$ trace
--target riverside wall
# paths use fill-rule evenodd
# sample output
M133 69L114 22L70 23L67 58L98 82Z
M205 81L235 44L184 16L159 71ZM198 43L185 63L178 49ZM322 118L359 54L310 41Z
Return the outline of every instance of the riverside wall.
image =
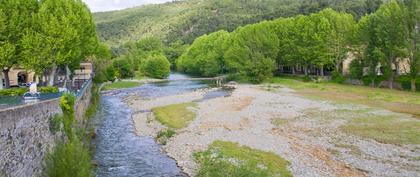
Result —
M54 148L56 141L64 138L62 133L50 130L50 126L51 118L57 115L61 115L62 112L59 106L59 99L49 100L2 110L0 110L0 177L35 177L42 176L42 166L45 156L53 146ZM90 81L84 89L78 98L75 107L75 113L77 122L82 123L84 113L90 104L92 83Z

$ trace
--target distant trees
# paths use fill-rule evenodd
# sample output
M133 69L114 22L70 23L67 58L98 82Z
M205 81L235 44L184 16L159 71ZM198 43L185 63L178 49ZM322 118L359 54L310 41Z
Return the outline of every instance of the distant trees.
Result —
M229 38L229 33L225 31L219 31L208 35L204 35L196 39L194 42L186 51L177 61L177 66L178 70L191 74L195 75L208 76L215 76L218 74L223 73L225 69L224 58L224 50L223 43Z
M272 76L272 74L275 68L275 61L278 51L279 40L273 30L269 22L263 22L258 24L239 28L232 33L230 39L226 42L227 49L224 55L227 69L230 73L236 73L241 77L245 76L246 79L254 83L258 83Z
M414 89L419 69L419 19L419 1L413 0L398 1L393 0L379 7L380 2L372 0L365 3L371 9L380 9L373 13L368 12L357 22L351 14L340 12L327 8L319 12L305 16L301 15L290 18L282 18L241 27L230 33L222 31L209 34L196 39L188 49L177 61L178 70L195 75L212 76L225 73L238 76L244 76L249 81L257 83L271 77L276 67L281 68L285 66L291 68L294 74L296 68L302 68L305 75L309 75L309 68L319 76L323 76L326 69L333 72L333 76L341 77L343 61L347 58L350 52L357 58L350 66L351 77L370 81L372 86L378 85L381 80L387 79L391 89L398 73L400 63L404 58L408 58L410 69L411 84Z
M154 78L162 79L168 77L170 73L170 64L167 58L162 54L153 54L149 56L142 62L141 67L142 70L146 75L147 76Z
M66 78L70 79L71 71L79 67L79 63L87 57L97 53L99 41L96 35L96 31L92 16L86 5L81 0L46 0L42 1L32 0L5 0L0 2L0 23L2 23L0 30L0 54L1 58L0 62L0 66L6 78L6 88L9 83L7 76L11 67L16 66L26 67L25 69L33 71L39 76L44 76L46 82L51 86L54 82L58 69L66 69Z

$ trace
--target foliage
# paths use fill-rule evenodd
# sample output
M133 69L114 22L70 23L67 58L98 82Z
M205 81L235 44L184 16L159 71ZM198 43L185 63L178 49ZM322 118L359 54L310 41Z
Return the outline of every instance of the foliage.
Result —
M118 78L129 78L134 77L134 70L135 70L132 62L129 58L125 57L124 57L113 60L112 69L110 69L110 71L115 73L113 74Z
M361 79L363 76L363 65L361 60L359 59L355 59L353 60L352 60L349 66L350 74L350 78L355 79Z
M230 73L238 73L247 77L249 81L256 83L262 82L266 79L271 77L274 70L274 60L278 52L279 41L275 33L270 29L271 25L267 22L263 22L255 25L251 25L241 28L239 28L230 35L230 39L226 42L227 50L224 55L227 68Z
M178 40L174 42L169 44L169 45L164 47L164 51L165 55L168 59L171 64L171 68L174 69L177 67L176 64L176 60L188 49L189 45L183 43L183 41L179 40Z
M168 60L164 55L160 54L153 54L155 55L151 55L144 61L143 61L141 65L141 69L145 74L147 76L154 78L162 79L168 77L170 73L170 64Z
M406 75L404 76L399 76L397 79L397 80L405 90L411 90L412 79L410 76ZM417 79L415 83L417 91L420 91L420 80Z
M224 63L224 47L223 49L224 42L229 38L229 33L225 31L218 31L209 35L205 35L200 37L196 39L193 43L181 57L177 61L177 67L179 71L182 71L190 74L208 77L209 76L215 76L224 72L225 68Z
M175 135L177 133L174 130L170 129L165 129L167 130L163 130L159 132L158 133L155 139L156 139L158 143L162 145L166 145L167 141Z
M72 128L75 118L74 112L74 108L75 100L76 100L74 95L69 93L64 93L60 98L60 107L63 113L63 121L64 129L65 133L69 139L69 140L73 140L73 132Z
M93 168L91 162L91 157L89 153L89 149L83 145L81 141L76 138L76 139L67 143L58 143L53 150L53 151L46 155L46 162L44 168L44 176L53 177L88 177L93 176L91 172Z
M137 87L141 84L137 82L123 81L118 81L116 82L112 82L114 83L104 85L102 89L103 90L110 90L121 89Z
M152 111L154 114L157 120L164 125L170 128L179 129L186 127L196 116L195 112L191 111L192 110L188 109L197 105L194 103L183 103L179 104L169 105L168 106L153 108Z
M336 83L340 83L340 84L345 82L346 78L336 71L333 71L332 74L332 81Z
M58 93L59 91L60 90L56 87L52 86L48 86L44 87L40 87L39 89L39 92L44 93Z
M116 51L118 51L118 45L147 36L155 36L163 40L167 44L180 40L187 44L191 44L197 37L217 31L221 30L232 31L238 27L259 22L265 20L269 20L281 17L288 17L300 14L308 14L317 12L325 8L330 7L337 11L343 12L347 12L358 18L367 13L374 12L381 2L380 0L372 0L375 2L368 6L366 2L371 0L343 1L341 0L322 0L322 7L319 0L292 0L263 0L265 1L255 0L240 1L234 0L188 0L184 1L175 1L163 4L147 5L124 10L108 12L101 12L93 14L97 25L98 34L101 40L112 46L116 46Z
M63 116L57 115L53 115L55 116L50 117L49 122L49 129L52 134L56 134L55 133L60 131L61 129L61 125L63 122Z
M214 141L206 151L195 153L194 156L200 167L197 176L202 177L231 176L235 177L238 176L247 176L252 177L261 176L259 177L268 176L292 176L291 172L287 168L289 163L285 160L272 152L266 152L250 148L246 146L241 146L236 143L220 141Z
M347 133L357 135L366 138L371 138L382 143L403 145L408 144L420 144L420 132L418 131L420 128L420 122L416 120L404 120L399 117L395 116L370 116L366 117L362 117L353 119L347 124L340 128Z
M27 92L29 90L26 88L13 88L9 89L4 89L0 90L0 96L20 96Z

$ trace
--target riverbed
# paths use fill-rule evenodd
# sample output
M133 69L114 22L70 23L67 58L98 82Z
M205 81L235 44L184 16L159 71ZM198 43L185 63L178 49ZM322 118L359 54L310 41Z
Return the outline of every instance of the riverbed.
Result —
M100 107L93 121L97 136L94 142L96 149L94 158L98 165L96 176L101 177L116 177L125 176L129 177L148 176L152 177L161 176L185 176L178 166L175 160L162 153L160 147L151 136L137 136L132 117L133 111L125 102L126 97L135 97L141 100L148 100L160 97L175 95L209 88L208 84L197 81L170 81L168 82L147 84L134 88L109 92L101 95L101 100ZM174 80L188 77L181 74L171 74L170 79ZM209 95L213 97L221 95L220 93L214 93L217 95Z

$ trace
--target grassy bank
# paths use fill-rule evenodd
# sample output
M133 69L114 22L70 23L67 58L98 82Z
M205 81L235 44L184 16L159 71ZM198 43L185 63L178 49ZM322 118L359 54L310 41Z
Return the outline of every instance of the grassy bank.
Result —
M153 108L152 110L157 120L164 125L170 128L178 129L186 127L196 116L196 114L192 111L188 109L191 107L195 107L197 103L183 103L181 104L177 104L161 107Z
M411 114L420 116L420 92L411 92L378 88L374 88L363 86L348 85L325 82L316 83L312 82L304 82L296 78L280 77L274 77L268 83L273 84L280 85L291 88L297 91L297 93L310 98L335 101L341 103L349 103L364 104L370 106L385 108L392 111Z
M238 176L245 177L251 177L276 176L285 177L292 176L291 172L289 171L287 167L289 163L279 156L271 152L267 152L249 148L246 146L241 146L236 143L220 141L215 141L209 146L208 150L194 154L196 160L200 165L197 177L204 177L230 176L234 177Z
M114 82L109 84L103 85L105 86L101 89L104 91L110 90L123 89L137 87L141 85L141 84L137 82L125 81L116 81L118 82Z

